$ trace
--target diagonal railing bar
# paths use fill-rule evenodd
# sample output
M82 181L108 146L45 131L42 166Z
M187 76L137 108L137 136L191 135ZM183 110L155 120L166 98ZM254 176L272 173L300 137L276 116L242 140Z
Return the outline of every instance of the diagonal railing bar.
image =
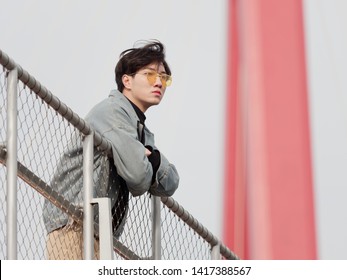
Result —
M42 180L26 167L18 161L17 163L18 177L24 181L43 196L48 199L57 207L62 210L67 214L75 221L81 226L83 222L83 211L79 208L73 205L67 200L57 192L52 189L47 183ZM141 259L139 256L130 250L114 237L113 238L113 246L116 253L122 257L126 259L133 259L131 260ZM0 163L6 166L6 147L0 145ZM98 225L99 224L95 223L96 227L96 232L98 235Z
M72 217L74 220L80 224L83 219L83 212L76 207L70 204L68 200L67 200L57 192L53 190L50 186L19 162L17 162L18 166L18 177L19 177L46 198L48 199L56 206ZM7 152L5 146L0 146L0 163L6 166L6 160Z
M195 218L176 201L171 197L162 197L161 200L163 204L167 207L174 213L185 223L212 246L220 244L220 251L221 255L227 259L236 260L240 258L236 255L223 244L205 227Z
M0 62L7 70L11 70L17 67L18 73L18 79L22 82L42 99L45 103L51 107L59 114L76 128L82 133L86 135L93 133L95 146L101 151L105 151L107 153L111 153L111 144L97 132L92 130L88 123L87 123L67 106L66 104L61 101L55 96L45 87L19 65L14 62L9 56L0 49Z

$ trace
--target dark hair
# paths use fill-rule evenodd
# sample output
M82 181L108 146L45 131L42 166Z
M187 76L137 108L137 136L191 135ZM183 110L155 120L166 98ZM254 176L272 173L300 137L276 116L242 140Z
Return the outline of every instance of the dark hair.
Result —
M171 76L171 71L165 59L165 50L164 45L160 42L156 40L148 42L142 47L128 49L124 51L120 54L120 58L115 68L115 78L119 92L123 92L124 86L122 81L122 77L125 73L129 75L135 73L139 70L150 64L155 63L162 63L164 67L167 74Z

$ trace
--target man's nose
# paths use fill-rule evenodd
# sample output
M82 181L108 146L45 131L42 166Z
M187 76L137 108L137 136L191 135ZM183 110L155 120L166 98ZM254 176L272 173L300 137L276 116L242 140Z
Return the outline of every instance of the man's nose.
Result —
M157 74L156 79L155 85L158 86L162 87L163 86L162 81L160 75L158 75Z

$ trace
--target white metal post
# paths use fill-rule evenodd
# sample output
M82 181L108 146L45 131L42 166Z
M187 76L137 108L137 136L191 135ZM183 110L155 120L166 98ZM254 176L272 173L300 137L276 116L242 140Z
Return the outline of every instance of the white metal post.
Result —
M151 197L152 213L152 258L156 260L160 260L161 258L161 211L160 213L161 207L161 202L160 197L154 196Z
M94 146L94 142L93 135L89 134L84 137L83 144L83 191L83 207L84 211L83 220L83 255L85 260L92 260L94 257L94 216L92 203L93 197L93 168Z
M100 198L94 198L92 202L98 204L99 212L99 231L100 253L100 260L112 260L114 255L113 250L113 240L112 229L111 206L111 199L107 197Z
M220 254L220 245L218 242L216 245L212 246L211 251L211 259L214 260L219 260L221 259Z
M7 80L7 134L6 138L7 144L7 156L6 160L7 172L7 247L7 257L9 260L13 260L17 259L17 95L18 73L17 68L10 71Z

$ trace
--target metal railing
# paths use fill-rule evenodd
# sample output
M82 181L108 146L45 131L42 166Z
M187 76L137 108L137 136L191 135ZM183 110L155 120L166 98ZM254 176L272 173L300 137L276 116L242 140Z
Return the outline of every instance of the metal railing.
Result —
M86 221L92 221L93 212L74 204L72 197L63 197L50 185L50 181L68 146L81 147L80 164L90 172L85 172L86 188L92 188L95 183L96 173L101 171L91 163L86 163L88 147L90 156L90 145L95 146L100 153L102 160L106 162L111 151L111 144L98 133L92 130L88 124L55 96L19 65L14 62L9 56L0 50L0 64L4 67L0 73L0 202L1 206L0 219L0 259L45 259L46 241L46 232L42 219L42 208L44 201L48 200L71 217L77 223L86 225ZM147 194L139 197L129 197L129 207L123 232L120 237L112 237L115 259L237 259L239 258L171 197L157 198ZM93 231L89 231L84 237L93 238ZM90 252L86 249L87 259L91 257ZM85 205L91 204L90 200Z

